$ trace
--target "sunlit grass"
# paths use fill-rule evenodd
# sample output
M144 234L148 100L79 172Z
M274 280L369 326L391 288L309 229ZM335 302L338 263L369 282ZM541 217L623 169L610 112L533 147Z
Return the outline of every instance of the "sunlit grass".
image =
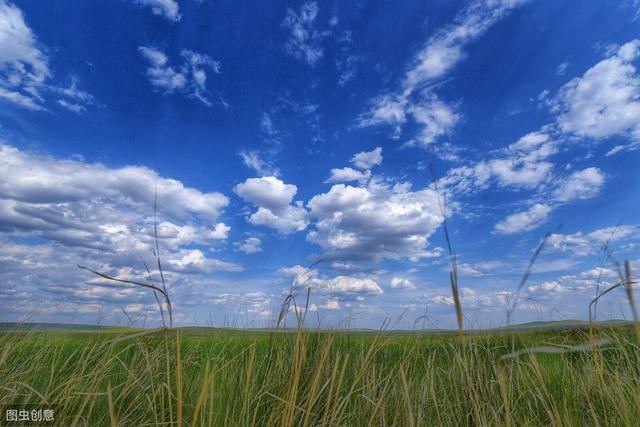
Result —
M371 425L636 425L640 417L640 348L631 328L599 329L591 335L586 331L466 334L463 340L456 334L427 334L390 332L372 333L313 331L225 331L201 329L174 331L92 333L56 332L11 332L0 334L0 403L55 403L60 425L231 425L343 425L348 426ZM605 339L609 343L586 351L557 354L535 353L504 360L500 358L517 350L545 345L577 345Z

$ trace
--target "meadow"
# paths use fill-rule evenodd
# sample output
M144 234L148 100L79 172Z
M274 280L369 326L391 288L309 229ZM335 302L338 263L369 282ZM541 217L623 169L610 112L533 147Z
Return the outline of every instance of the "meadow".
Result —
M457 426L474 425L535 426L542 425L637 426L640 419L640 345L634 327L602 325L596 328L572 327L545 330L534 328L465 332L337 331L301 329L293 330L245 330L202 328L145 330L128 329L64 330L15 330L0 332L0 404L41 403L55 406L57 425L72 426L405 426Z

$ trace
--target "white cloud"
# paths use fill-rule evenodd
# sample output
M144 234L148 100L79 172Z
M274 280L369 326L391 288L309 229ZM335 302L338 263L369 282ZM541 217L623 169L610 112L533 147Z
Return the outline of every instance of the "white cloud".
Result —
M494 292L479 292L471 288L464 287L460 289L460 300L463 307L472 308L482 307L486 309L490 307L504 307L504 300L501 294ZM453 297L449 295L437 295L430 298L430 301L436 304L446 305L451 306L455 304Z
M375 281L369 278L359 278L348 276L337 276L330 279L326 279L315 277L310 279L308 283L312 288L318 290L322 293L344 298L351 296L362 295L379 295L384 292Z
M283 209L291 203L297 191L297 187L292 184L287 184L275 177L269 176L270 177L250 178L235 187L236 194L254 204L271 210L278 211Z
M349 167L345 167L341 169L335 168L331 170L331 176L324 182L331 183L348 182L355 181L364 182L368 180L371 176L371 172L369 170L365 170L364 172L353 169Z
M612 56L608 57L589 69L582 77L575 78L561 88L558 94L552 101L552 111L558 114L558 126L563 132L589 138L600 139L620 135L635 141L640 140L640 78L633 63L640 55L640 40L636 39L625 44L614 51ZM632 148L638 148L636 143Z
M282 26L289 31L289 37L285 46L287 52L299 59L303 60L313 67L320 60L323 55L322 41L328 34L328 32L319 31L316 27L316 20L319 10L316 1L303 3L298 13L288 8L286 18L282 21Z
M495 225L495 231L501 234L513 234L532 230L538 227L542 224L547 221L549 215L552 210L550 206L544 204L538 203L529 208L528 210L507 216L504 220Z
M600 229L587 233L578 232L571 234L559 234L557 233L551 234L547 240L549 247L561 252L566 252L581 256L585 256L602 251L603 247L608 241L612 243L619 241L640 240L640 231L636 225L622 225L615 227L608 227Z
M421 125L422 128L415 141L418 145L425 146L431 145L442 136L448 134L453 128L460 118L460 115L454 111L454 108L438 98L435 94L431 93L424 97L422 101L409 106L409 111L417 124Z
M40 110L44 108L40 105L43 97L39 94L41 87L50 76L47 56L42 51L33 32L26 23L21 10L14 5L3 0L0 4L0 98L32 110Z
M211 227L203 228L191 225L180 225L167 221L163 221L158 224L157 231L158 237L172 245L179 246L195 243L210 243L214 241L228 239L230 227L223 223L218 223ZM101 227L104 232L110 234L126 232L127 227L121 224L104 224ZM154 229L150 226L141 230L150 238L154 235Z
M179 12L179 7L178 3L174 0L135 0L135 2L141 5L151 7L152 13L159 16L163 16L172 22L176 22L180 20L181 16Z
M514 8L525 2L520 0L488 0L473 2L457 15L453 24L438 31L427 42L425 46L418 54L411 69L407 72L403 86L407 90L412 91L426 83L442 77L465 57L464 47L484 34L487 30Z
M58 104L72 112L79 114L85 112L88 106L94 105L95 101L93 96L87 92L82 90L78 87L79 79L73 75L70 77L71 83L69 87L59 87L47 85L47 89L65 98L58 99Z
M457 192L465 193L478 189L483 189L488 187L492 179L501 187L508 187L530 189L539 189L550 179L554 164L547 159L558 151L555 143L546 132L540 131L527 134L505 149L499 151L496 158L488 160L482 160L471 166L463 166L451 169L443 180L444 185Z
M393 277L390 283L390 287L394 289L415 289L416 287L414 283L410 280L406 278L397 277Z
M52 74L49 68L49 59L30 27L26 23L22 11L13 4L6 1L0 0L0 99L27 109L38 111L46 110L44 92L52 92L61 97L57 101L58 105L70 111L77 113L84 112L87 106L94 103L93 96L77 88L78 80L75 76L71 76L72 83L69 88L57 87L47 83Z
M380 165L382 161L382 148L377 146L374 150L367 152L361 152L354 155L351 161L355 166L361 169L371 169L373 166Z
M249 237L243 242L238 245L238 250L247 254L252 254L257 253L262 251L261 244L261 240L256 237Z
M243 271L242 267L236 264L226 262L206 257L202 251L198 249L181 249L174 256L164 263L164 269L171 271L193 274L210 272L215 270L218 271L230 271L234 272Z
M405 258L416 259L436 255L433 251L427 251L428 238L438 227L442 221L436 192L430 189L412 191L408 183L390 185L374 177L368 183L366 187L355 187L343 184L333 185L329 192L314 196L307 204L311 217L315 218L314 229L309 232L307 238L312 242L319 244L325 251L324 256L329 259L366 260L398 259Z
M272 162L266 160L262 158L260 154L256 151L241 151L240 155L245 165L259 174L265 176L279 176L280 173L278 169L273 166Z
M207 55L189 50L181 50L181 56L184 62L176 68L169 64L169 59L165 53L153 47L140 46L138 50L148 63L146 74L152 86L160 90L165 94L181 93L189 98L195 98L208 106L212 106L206 86L207 74L208 69L219 75L220 71L220 62L214 60ZM219 101L226 106L223 100Z
M243 183L236 185L234 191L241 197L258 207L257 211L250 215L249 222L255 225L262 225L273 228L284 234L303 230L308 225L307 212L299 201L292 205L293 200L298 188L292 184L287 184L275 177L271 177L249 178Z
M380 96L373 100L372 105L372 109L365 115L360 118L358 126L365 127L383 124L390 124L395 126L396 134L399 134L401 130L401 125L405 123L407 119L407 114L405 110L408 102L405 98L394 94L386 94Z
M557 67L556 74L560 76L562 76L566 74L566 71L570 64L569 61L564 61Z
M278 273L285 276L292 277L298 282L295 283L301 283L308 277L314 277L318 275L318 271L310 268L299 265L296 265L291 267L283 267L278 270Z
M461 262L456 265L458 275L468 277L480 277L485 276L494 272L502 264L498 262L487 261L483 262L471 263Z
M20 205L21 218L25 212L30 212L42 220L47 212L52 215L49 221L59 216L59 221L64 222L68 219L61 211L47 211L48 205L56 204L62 209L77 207L80 212L80 205L87 200L95 200L112 198L120 203L135 206L153 206L155 190L157 184L158 209L161 213L178 220L184 220L193 215L207 222L214 221L228 204L228 198L220 193L203 193L193 188L186 187L179 181L158 176L154 171L144 167L131 166L115 169L98 164L90 164L72 160L60 160L50 157L27 153L7 145L0 145L0 195L5 207L17 208L19 204L33 205L28 208Z
M194 283L200 283L216 271L241 271L241 266L213 258L202 249L194 248L200 245L214 247L228 238L230 227L218 220L229 200L221 193L205 193L173 179L160 176L148 168L132 166L117 168L75 160L63 160L21 151L6 145L0 145L0 266L3 285L24 292L24 307L37 307L42 298L47 299L47 307L56 307L47 320L73 312L80 307L92 307L93 318L84 319L95 322L96 308L111 313L124 301L128 304L153 304L152 294L96 279L90 274L77 268L78 263L121 277L142 280L146 277L143 261L147 262L157 280L151 250L155 248L154 215L154 195L157 189L158 242L167 281L172 289L174 285L181 290L173 295L177 308L186 302L181 298Z
M529 296L533 296L537 299L544 299L549 296L555 303L562 294L570 295L573 300L588 297L587 301L593 298L593 292L598 285L602 291L613 284L617 278L617 273L611 269L605 268L597 267L592 269L573 274L564 275L552 280L545 281L541 283L528 286L526 290ZM557 306L562 307L562 305Z
M522 212L518 212L510 215L496 225L495 231L504 234L513 234L519 232L532 230L545 223L550 214L557 206L577 200L592 198L598 195L605 181L604 174L595 166L563 176L554 172L554 165L549 158L558 152L558 142L551 138L548 125L539 130L529 133L504 149L497 150L495 159L482 160L470 166L462 166L451 169L442 181L444 188L456 194L465 194L488 188L494 182L499 187L534 191L540 197L546 199L546 203L539 203Z
M291 267L281 268L277 271L282 275L294 278L294 284L301 285L310 286L312 290L312 295L315 291L321 294L327 294L337 299L351 299L368 295L379 295L384 293L381 287L372 278L341 275L329 278L320 274L317 269L307 268L300 265L296 265Z
M554 191L550 194L546 196L549 200L546 204L538 203L531 207L526 211L509 215L502 221L495 225L495 229L498 233L505 234L512 234L532 230L540 226L546 222L550 214L557 206L577 200L582 200L592 198L598 195L604 182L604 176L598 168L593 167L577 171L566 177L558 179L558 183Z
M71 248L99 251L114 264L128 263L142 255L146 257L153 246L153 217L154 195L157 188L159 222L158 236L169 260L178 255L180 246L197 243L208 244L228 238L229 226L216 221L229 200L221 193L204 193L185 186L178 181L161 177L151 170L141 167L109 168L99 164L90 164L78 161L62 160L23 152L3 144L0 148L0 232L21 236L33 236Z
M340 310L340 305L338 300L330 299L323 305L322 305L318 307L327 310Z
M422 146L428 146L443 136L450 133L460 118L454 107L439 98L433 91L433 84L443 79L446 74L465 57L465 47L483 35L488 29L525 0L476 0L466 7L454 18L454 23L439 30L427 41L424 47L416 56L411 66L404 76L400 91L385 94L373 100L371 109L359 118L359 126L363 127L390 123L394 128L395 137L399 137L403 125L407 120L407 116L411 116L421 129L419 135L411 141Z
M567 202L575 200L594 198L599 192L605 181L604 175L597 167L591 167L586 169L572 173L553 193L555 200L559 202Z

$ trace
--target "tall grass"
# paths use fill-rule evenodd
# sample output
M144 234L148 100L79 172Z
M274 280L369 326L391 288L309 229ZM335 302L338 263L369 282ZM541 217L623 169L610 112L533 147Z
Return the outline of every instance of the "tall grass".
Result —
M497 333L465 331L457 271L457 259L448 230L446 196L433 181L438 193L450 266L450 280L459 334L399 333L382 330L378 333L304 330L310 295L310 266L306 274L294 280L282 304L275 326L283 325L291 311L296 317L296 330L174 330L172 306L162 269L156 219L154 215L155 259L161 282L155 283L146 263L147 282L122 279L85 267L79 267L111 282L152 289L162 318L163 329L65 333L40 331L13 331L0 334L0 404L54 404L59 425L164 426L343 426L584 425L638 426L640 412L640 325L635 305L630 264L619 265L620 281L596 295L590 306L590 317L599 299L618 287L624 287L634 318L634 328L603 329L592 324L588 330L538 333ZM523 288L547 238L537 248L506 312L510 324ZM304 305L295 300L306 289ZM170 328L163 318L166 307Z
M341 425L345 426L492 425L637 425L640 413L640 349L631 329L595 329L595 338L609 344L589 350L553 354L517 351L543 344L564 348L574 347L587 340L587 332L507 334L467 333L463 343L453 334L428 335L392 332L366 333L299 331L145 331L127 335L122 332L86 333L10 332L0 335L0 404L33 403L55 404L60 425L193 426L279 425L284 426Z

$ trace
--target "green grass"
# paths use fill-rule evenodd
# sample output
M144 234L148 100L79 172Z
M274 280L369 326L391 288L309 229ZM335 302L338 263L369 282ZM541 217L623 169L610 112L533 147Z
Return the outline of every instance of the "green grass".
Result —
M462 339L456 334L423 334L404 332L297 332L190 329L164 332L116 331L24 331L0 333L0 404L55 403L59 425L122 426L276 425L405 426L434 425L453 426L476 425L586 425L637 426L640 419L640 349L633 328L599 328L592 333L579 329L559 331L481 333L469 334ZM575 345L606 338L610 342L597 350L559 354L525 354L509 361L499 358L520 349L543 345Z

